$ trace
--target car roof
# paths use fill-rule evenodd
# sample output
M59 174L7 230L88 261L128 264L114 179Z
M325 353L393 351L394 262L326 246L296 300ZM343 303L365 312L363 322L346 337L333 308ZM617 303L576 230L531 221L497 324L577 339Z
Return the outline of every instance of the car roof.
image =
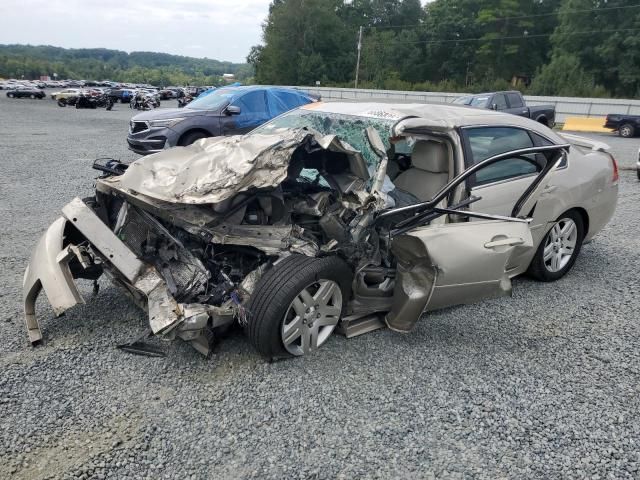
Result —
M240 93L241 92L246 92L254 90L262 90L260 89L275 91L282 91L298 93L298 94L306 96L311 96L306 91L293 88L276 86L264 85L244 85L242 86L223 86L217 87L217 90L226 90Z
M367 117L385 118L398 121L412 117L411 123L413 128L423 128L439 130L452 130L458 127L477 126L511 126L523 128L533 131L557 143L565 143L559 136L543 125L528 118L491 110L479 109L470 106L445 103L415 104L381 103L325 102L317 102L299 108L330 113Z
M516 93L521 95L521 92L520 92L516 90L508 90L506 91L501 91L487 92L472 94L466 94L459 96L462 97L473 97L488 96L496 94Z

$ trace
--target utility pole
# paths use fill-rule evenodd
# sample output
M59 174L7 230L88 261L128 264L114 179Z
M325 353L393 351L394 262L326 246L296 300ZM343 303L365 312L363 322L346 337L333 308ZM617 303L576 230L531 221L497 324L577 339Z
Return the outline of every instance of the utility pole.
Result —
M362 44L362 38L363 28L361 25L359 28L359 35L357 47L357 62L355 76L355 86L356 90L358 88L359 70L361 54Z

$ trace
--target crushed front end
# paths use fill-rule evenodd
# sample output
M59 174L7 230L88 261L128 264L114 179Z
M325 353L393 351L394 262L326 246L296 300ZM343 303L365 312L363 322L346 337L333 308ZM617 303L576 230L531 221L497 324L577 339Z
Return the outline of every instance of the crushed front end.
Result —
M198 351L208 355L215 339L235 321L244 326L250 313L245 307L263 273L281 258L294 254L310 257L339 254L354 266L378 255L376 242L367 242L371 212L379 203L366 190L368 173L361 157L334 138L317 138L307 132L288 132L275 138L257 138L237 146L238 139L211 139L211 145L196 145L147 157L127 167L114 160L98 166L105 174L97 180L95 196L84 200L76 198L62 209L63 215L50 226L38 244L25 273L23 285L25 316L30 342L37 343L43 338L35 313L36 298L43 289L56 316L84 300L74 282L78 277L95 280L104 273L148 314L150 333L166 339L180 338L191 343ZM323 173L322 178L307 179L303 173L308 167ZM240 149L243 158L228 158ZM194 177L178 184L182 175ZM181 170L167 173L170 166ZM233 164L234 170L224 167Z

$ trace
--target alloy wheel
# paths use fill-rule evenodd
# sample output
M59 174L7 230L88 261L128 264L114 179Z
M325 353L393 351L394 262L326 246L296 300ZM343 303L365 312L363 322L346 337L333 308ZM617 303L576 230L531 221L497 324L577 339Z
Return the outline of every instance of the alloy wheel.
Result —
M285 315L281 330L281 337L283 345L288 352L296 356L308 354L321 346L329 337L339 322L342 309L342 293L339 285L332 280L320 279L301 290L290 304Z
M554 273L563 269L570 261L575 252L577 240L578 232L577 226L573 220L569 218L561 218L553 227L547 235L543 253L543 259L546 269L550 272Z

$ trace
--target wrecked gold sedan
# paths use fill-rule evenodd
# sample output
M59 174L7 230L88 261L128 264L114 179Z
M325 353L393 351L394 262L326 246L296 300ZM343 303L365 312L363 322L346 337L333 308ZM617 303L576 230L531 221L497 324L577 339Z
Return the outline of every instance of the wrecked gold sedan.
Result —
M617 166L605 145L569 135L561 137L536 122L514 116L456 106L331 103L315 104L286 113L245 136L203 139L190 146L167 150L126 165L114 160L98 161L94 166L105 173L97 180L95 197L72 200L39 241L24 276L24 305L29 338L34 345L43 338L35 313L36 298L43 288L56 316L83 300L73 279L96 279L104 273L149 314L149 335L183 339L205 354L233 322L239 323L258 352L268 358L308 354L323 345L335 330L351 337L385 326L397 332L409 332L425 311L507 294L511 291L511 278L525 272L544 282L560 278L572 267L583 243L590 240L612 217L617 199Z

